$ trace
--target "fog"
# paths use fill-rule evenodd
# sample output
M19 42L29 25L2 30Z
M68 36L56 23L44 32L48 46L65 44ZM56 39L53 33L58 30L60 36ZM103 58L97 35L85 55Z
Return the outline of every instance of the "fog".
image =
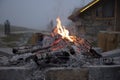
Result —
M73 10L78 7L79 8L85 5L86 4L92 0L0 0L0 24L3 24L6 19L8 19L12 25L14 25L26 27L36 29L45 30L47 25L48 25L51 20L55 21L54 22L54 24L56 24L56 20L55 22L57 16L61 16L60 17L62 21L62 25L63 24L65 25L69 23L68 16L71 15Z

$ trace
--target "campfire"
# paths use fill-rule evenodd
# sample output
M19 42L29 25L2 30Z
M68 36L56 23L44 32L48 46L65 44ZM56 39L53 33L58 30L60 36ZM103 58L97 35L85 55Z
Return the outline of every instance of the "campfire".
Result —
M67 48L71 48L69 47L73 48L74 46L74 50L77 51L75 52L79 54L83 53L87 53L92 56L96 57L100 57L101 56L97 54L92 48L92 47L88 41L82 38L78 37L74 35L70 35L69 29L68 31L64 26L62 26L60 18L58 17L56 20L57 24L55 28L53 30L51 34L54 39L55 37L55 39L51 45L51 50L56 51L54 50L58 50L64 48L64 49Z
M50 36L45 40L49 40L51 39L51 41L49 43L49 45L44 45L44 44L43 42L43 46L38 45L30 46L26 46L22 49L19 47L13 49L13 51L15 54L28 53L33 53L32 55L27 58L28 61L29 58L33 58L37 64L40 64L41 60L45 59L45 62L50 63L65 63L69 60L71 56L73 57L77 55L82 55L89 56L93 58L100 58L101 56L101 55L97 53L93 48L92 50L92 47L88 40L85 39L74 35L70 35L69 29L68 31L64 25L63 27L60 19L59 16L56 20L57 23L56 28L55 26L52 32L51 31L51 36ZM40 59L40 63L39 61Z
M76 36L70 35L68 30L63 26L62 25L59 17L55 20L57 21L57 25L54 29L52 33L52 36L57 38L58 39L54 41L56 42L53 42L52 46L54 44L59 44L57 43L61 42L61 39L63 41L65 45L63 45L64 47L69 46L75 45L78 51L78 52L82 52L84 50L85 51L89 51L89 50L91 47L90 43L82 38Z

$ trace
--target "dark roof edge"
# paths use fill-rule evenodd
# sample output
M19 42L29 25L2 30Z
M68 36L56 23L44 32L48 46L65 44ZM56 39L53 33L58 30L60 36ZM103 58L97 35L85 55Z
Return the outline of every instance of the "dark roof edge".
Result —
M94 0L92 1L83 7L78 10L74 13L71 14L73 15L71 15L67 18L73 21L75 20L73 19L79 15L79 14L84 12L88 10L86 9L88 9L97 3L103 0Z

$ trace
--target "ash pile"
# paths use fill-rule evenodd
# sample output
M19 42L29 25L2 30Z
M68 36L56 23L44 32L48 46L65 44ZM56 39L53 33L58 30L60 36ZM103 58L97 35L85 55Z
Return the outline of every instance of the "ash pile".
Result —
M78 67L78 68L87 66L92 65L97 65L102 63L100 63L100 59L102 56L95 51L90 45L90 43L86 40L78 38L81 40L82 44L76 45L74 43L70 42L66 39L62 39L60 36L56 38L57 37L48 37L48 35L46 40L50 40L52 41L45 41L42 46L40 45L27 46L19 47L15 47L13 50L14 54L15 54L10 60L10 64L12 65L19 66L23 66L30 67L34 70L32 74L28 79L29 80L45 80L45 75L46 71L50 68L62 67L67 68L74 68Z
M20 49L20 47L16 49L17 48L13 49L14 54L17 54L11 58L10 62L15 65L20 64L24 62L28 62L32 60L40 67L42 68L50 66L56 67L60 67L64 66L68 67L72 66L70 67L74 66L78 67L83 66L87 64L87 65L92 64L94 63L95 64L93 61L92 62L89 60L100 59L101 55L99 54L93 49L91 48L89 51L87 48L86 49L84 44L81 46L85 48L84 49L83 51L82 48L79 48L82 52L79 51L78 48L70 43L68 44L70 45L65 44L61 46L61 41L60 43L57 39L57 44L56 42L51 46L46 47L36 46L32 46L32 48L28 49L27 50L25 46L24 49ZM58 45L59 43L60 45ZM23 48L22 46L21 48Z

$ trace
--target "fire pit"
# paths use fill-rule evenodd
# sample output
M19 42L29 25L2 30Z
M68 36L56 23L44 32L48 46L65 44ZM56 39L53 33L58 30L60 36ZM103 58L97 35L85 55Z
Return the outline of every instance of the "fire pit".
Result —
M63 64L67 63L67 64L73 61L74 62L78 62L79 64L79 62L84 63L82 62L86 62L85 61L81 62L82 60L84 58L85 60L85 56L87 59L87 57L92 58L98 58L103 57L99 54L93 49L92 48L91 44L88 42L90 41L88 41L83 38L78 37L74 35L70 35L68 30L63 26L62 25L59 17L56 19L57 23L56 28L55 26L52 32L51 31L51 36L47 36L47 38L43 41L47 42L47 40L51 40L52 41L48 41L47 45L44 45L45 43L44 44L43 42L43 46L39 45L32 46L28 46L13 48L14 55L15 54L28 53L32 53L32 55L31 55L24 60L27 61L30 59L33 59L37 64L38 65L44 63L49 64L47 63L52 64L50 63L55 64Z
M59 68L61 67L65 69L75 68L76 70L76 68L81 69L86 68L88 69L86 71L88 77L88 73L89 71L89 80L103 80L107 79L108 78L103 79L104 75L100 74L103 73L106 68L110 68L108 70L112 69L110 72L115 69L117 65L114 64L114 58L106 57L103 56L105 55L98 54L96 50L93 49L89 41L83 38L75 36L76 35L70 35L68 30L61 24L60 18L57 18L57 25L52 31L50 36L46 36L45 40L44 38L43 41L43 45L34 45L18 47L13 48L13 53L14 53L13 57L8 60L8 65L6 66L25 66L29 63L32 62L37 64L37 68L40 68L36 70L31 74L35 76L33 77L34 76L29 77L35 78L39 76L40 76L40 79L37 80L43 80L44 80L45 74L46 69L53 68ZM114 72L118 70L119 70L119 65L116 70L112 72L116 73ZM110 77L113 74L109 74L109 79ZM95 78L94 76L98 73L98 74ZM105 71L105 75L106 73L107 75L107 71ZM88 78L84 78L85 80L88 79ZM110 80L111 80L114 78L112 77ZM34 64L30 65L31 66L36 64ZM79 73L83 74L80 72L76 72ZM74 70L72 70L75 74ZM101 76L98 75L102 75L102 78ZM116 72L119 73L119 72L120 71ZM119 76L116 77L119 78ZM59 70L58 73L59 75ZM76 75L79 76L78 74ZM82 70L78 70L80 71ZM101 71L102 69L102 73ZM65 75L67 75L66 73ZM71 73L70 75L72 75ZM12 76L14 76L13 74ZM38 79L34 79L36 80ZM99 78L100 76L100 79Z

